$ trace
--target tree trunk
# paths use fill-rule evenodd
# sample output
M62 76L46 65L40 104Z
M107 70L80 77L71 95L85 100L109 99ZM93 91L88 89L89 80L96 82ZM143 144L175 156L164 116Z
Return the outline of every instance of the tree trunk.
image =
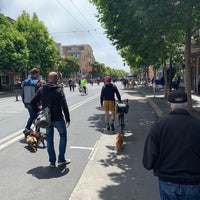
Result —
M168 93L168 87L167 74L167 68L166 59L163 60L163 64L164 78L164 85L165 87L164 98L167 99Z
M188 96L188 109L191 113L192 109L192 105L191 90L191 33L192 31L190 26L188 26L185 31L186 36L185 41L185 67L186 71L185 76L186 82L185 86L186 92ZM189 25L192 20L192 11L191 13L189 8L187 13L188 17L188 23Z
M148 66L145 66L145 86L148 87L149 83L149 75Z

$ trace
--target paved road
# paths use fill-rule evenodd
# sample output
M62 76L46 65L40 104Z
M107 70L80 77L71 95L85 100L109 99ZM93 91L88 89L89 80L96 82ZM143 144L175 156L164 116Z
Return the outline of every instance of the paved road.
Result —
M77 183L88 161L88 159L97 141L101 135L94 127L94 123L101 121L99 114L101 115L101 110L96 109L99 104L99 93L100 87L89 87L89 95L85 96L81 96L79 92L71 92L65 90L67 97L71 115L71 125L68 130L68 139L67 156L73 161L68 168L64 168L58 167L54 169L49 168L49 164L46 149L39 148L37 153L31 153L24 142L21 130L23 129L27 111L23 107L22 102L15 102L14 97L4 98L0 101L1 111L0 117L1 119L1 128L0 133L1 137L0 142L0 158L1 156L0 171L1 176L0 183L0 199L5 200L11 200L36 199L40 200L49 199L60 199L58 200L68 199L73 189ZM55 133L55 147L58 151L58 135ZM8 135L5 140L5 132Z

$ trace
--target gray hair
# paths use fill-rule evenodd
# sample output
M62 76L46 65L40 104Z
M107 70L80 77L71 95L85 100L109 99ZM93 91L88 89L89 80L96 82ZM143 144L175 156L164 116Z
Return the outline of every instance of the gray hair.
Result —
M187 102L183 103L173 103L169 102L172 110L177 109L187 109Z

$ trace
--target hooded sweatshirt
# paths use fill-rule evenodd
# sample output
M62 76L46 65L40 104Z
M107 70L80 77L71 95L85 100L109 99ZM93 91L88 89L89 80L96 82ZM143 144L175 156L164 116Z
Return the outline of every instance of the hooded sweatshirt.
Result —
M62 119L63 117L63 112L65 117L66 122L70 122L70 117L68 107L66 100L65 95L61 86L57 84L48 83L39 89L34 97L31 102L31 106L32 106L34 110L37 110L39 105L42 105L42 108L49 106L51 110L51 118L52 122L58 121Z
M121 101L121 97L119 92L116 86L116 85L113 84L109 82L110 83L105 83L105 84L102 88L100 98L100 102L102 106L104 100L108 100L115 101L115 93L116 95L118 100Z

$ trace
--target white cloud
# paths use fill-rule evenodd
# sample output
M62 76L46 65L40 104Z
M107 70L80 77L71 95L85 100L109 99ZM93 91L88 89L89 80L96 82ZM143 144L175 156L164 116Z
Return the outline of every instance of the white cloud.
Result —
M41 21L43 21L49 32L56 42L62 43L63 45L80 44L88 44L92 47L96 60L112 68L120 69L124 69L125 71L129 71L129 67L124 67L122 59L118 54L115 48L111 44L111 43L106 37L102 28L97 20L98 20L95 16L97 13L95 6L89 3L88 0L0 0L0 5L1 13L14 19L21 15L23 10L27 12L31 15L35 12Z

